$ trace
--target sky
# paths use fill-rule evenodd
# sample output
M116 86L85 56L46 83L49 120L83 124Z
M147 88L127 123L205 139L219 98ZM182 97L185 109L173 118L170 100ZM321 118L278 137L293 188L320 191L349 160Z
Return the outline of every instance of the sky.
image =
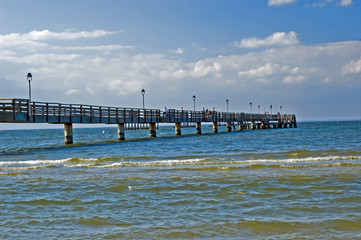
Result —
M28 98L27 72L32 72L33 78L31 83L32 101L71 103L126 107L142 107L141 89L145 89L145 107L160 109L166 106L170 109L193 109L192 95L196 96L196 109L215 107L219 111L226 111L226 99L229 99L229 112L250 112L250 101L254 112L269 112L271 104L274 112L279 112L282 105L283 113L294 113L299 121L361 119L361 2L356 0L78 0L0 0L0 98ZM6 128L4 124L0 124L0 129Z

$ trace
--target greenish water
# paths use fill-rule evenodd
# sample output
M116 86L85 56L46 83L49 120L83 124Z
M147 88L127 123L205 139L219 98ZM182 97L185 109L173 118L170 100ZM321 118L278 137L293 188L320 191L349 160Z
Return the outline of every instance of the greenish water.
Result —
M201 137L194 135L195 128L182 129L183 137L174 137L174 127L166 126L157 129L157 139L147 139L148 130L126 131L127 141L117 143L117 128L74 129L74 146L63 146L63 129L0 131L0 239L206 239L361 239L361 121L356 121L342 122L315 122L299 123L297 129L275 129L213 134L211 126L203 126Z

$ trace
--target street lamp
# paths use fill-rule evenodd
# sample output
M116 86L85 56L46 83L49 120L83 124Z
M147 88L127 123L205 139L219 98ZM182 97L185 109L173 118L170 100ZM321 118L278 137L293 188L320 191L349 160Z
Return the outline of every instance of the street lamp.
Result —
M259 114L260 116L260 105L258 105Z
M27 75L27 80L29 83L29 101L31 101L31 88L32 74L29 72Z
M229 102L228 98L227 100L226 98L227 110L227 115L229 111L229 110L228 106Z
M192 98L193 99L194 105L194 113L195 111L195 104L196 96L194 94Z
M250 109L251 119L252 121L252 102L250 102Z
M145 89L142 89L141 92L143 100L143 111L145 107L144 102Z
M272 105L270 105L270 112L272 116Z
M280 106L281 116L282 114L282 106Z
M29 72L27 75L27 80L29 83L29 106L28 110L30 118L32 116L31 105L31 88L32 74Z

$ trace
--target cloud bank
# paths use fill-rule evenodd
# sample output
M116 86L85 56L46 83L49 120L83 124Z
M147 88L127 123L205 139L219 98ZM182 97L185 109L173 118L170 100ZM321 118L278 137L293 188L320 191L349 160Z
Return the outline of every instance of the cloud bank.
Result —
M18 41L32 41L33 49L25 49L19 44L11 44L13 34L0 36L2 43L0 50L0 63L3 69L8 69L1 73L1 84L0 93L1 97L26 97L27 87L25 76L30 71L33 75L32 87L34 99L40 101L53 101L135 107L141 105L140 89L146 89L146 107L162 108L166 101L168 107L192 109L191 96L195 94L200 105L210 103L219 108L223 107L216 102L223 103L225 98L239 104L256 98L261 102L271 101L284 105L284 101L298 100L311 101L312 97L303 97L316 89L325 89L324 99L328 99L341 88L353 89L360 85L361 74L360 41L352 41L320 44L307 46L300 43L295 32L277 32L263 39L255 37L240 40L238 46L248 51L240 54L207 57L188 62L185 57L187 51L180 48L162 53L149 53L137 51L137 46L104 44L93 46L79 46L78 39L85 38L111 37L115 33L102 30L86 32L75 32L70 36L68 32L47 34L51 31L32 31L41 32L48 36L31 37L31 33L15 34ZM67 40L61 47L52 41L54 38ZM47 47L41 46L42 41L46 41ZM323 98L316 93L317 99ZM189 107L183 104L189 101Z

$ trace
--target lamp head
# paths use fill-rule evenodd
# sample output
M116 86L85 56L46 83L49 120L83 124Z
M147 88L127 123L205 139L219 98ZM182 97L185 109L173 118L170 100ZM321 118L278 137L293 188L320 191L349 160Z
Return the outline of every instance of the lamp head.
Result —
M141 92L142 95L145 95L145 89L142 89Z
M32 79L32 74L29 72L27 75L27 80L30 82Z

